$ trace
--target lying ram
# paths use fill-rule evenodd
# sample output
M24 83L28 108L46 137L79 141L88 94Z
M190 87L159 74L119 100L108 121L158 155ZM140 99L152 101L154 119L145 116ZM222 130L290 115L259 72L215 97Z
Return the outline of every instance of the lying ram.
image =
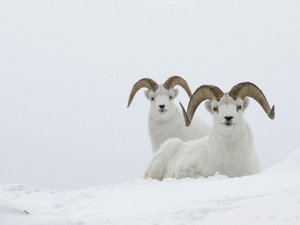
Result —
M204 85L198 88L192 96L188 106L187 113L181 104L187 126L189 126L198 107L204 100L210 100L205 103L207 110L213 115L213 126L208 136L194 141L185 142L177 138L171 139L164 143L154 156L145 173L145 178L152 178L160 180L167 178L182 178L189 177L194 178L211 176L217 173L223 174L231 177L235 177L254 174L260 172L260 164L254 147L252 134L249 126L243 116L243 112L247 109L249 102L247 96L253 98L259 103L270 118L274 120L275 114L275 107L270 108L269 104L263 93L255 84L248 82L244 82L236 85L227 93L224 94L218 87L210 85Z

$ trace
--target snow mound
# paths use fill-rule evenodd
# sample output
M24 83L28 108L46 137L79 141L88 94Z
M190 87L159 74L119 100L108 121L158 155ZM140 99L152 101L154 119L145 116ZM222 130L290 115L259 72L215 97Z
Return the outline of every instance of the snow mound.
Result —
M237 178L229 178L218 175L205 179L184 179L180 180L170 179L161 182L154 180L140 180L114 185L109 185L87 188L83 190L74 190L59 192L49 191L23 185L10 185L0 186L0 224L15 225L33 225L66 225L133 225L137 224L149 225L159 224L168 225L193 224L217 225L221 224L240 225L262 224L267 225L293 225L300 224L300 151L298 150L291 154L282 162L256 175ZM24 210L30 213L28 215Z

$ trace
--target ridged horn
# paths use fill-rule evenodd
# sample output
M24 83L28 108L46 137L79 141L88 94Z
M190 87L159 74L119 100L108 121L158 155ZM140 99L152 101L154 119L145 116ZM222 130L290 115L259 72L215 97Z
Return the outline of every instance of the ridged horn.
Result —
M179 76L172 76L167 79L163 85L165 89L166 88L168 90L176 86L177 85L181 86L187 93L189 96L190 98L192 95L192 93L187 82L181 77Z
M220 98L222 98L224 94L222 90L219 88L215 86L211 85L202 85L195 91L190 99L188 106L187 113L181 103L180 104L184 115L186 126L189 126L193 118L195 112L198 107L203 101L208 100L214 100L212 99L220 100Z
M141 79L135 83L132 89L129 97L128 102L127 108L129 107L136 93L142 88L148 88L150 90L156 91L159 86L155 81L149 78L145 78Z
M272 109L270 106L262 90L259 88L254 84L250 82L243 82L236 85L230 90L229 95L234 99L240 98L243 99L248 96L256 100L261 106L269 117L270 119L274 119L275 117L275 107L273 104Z

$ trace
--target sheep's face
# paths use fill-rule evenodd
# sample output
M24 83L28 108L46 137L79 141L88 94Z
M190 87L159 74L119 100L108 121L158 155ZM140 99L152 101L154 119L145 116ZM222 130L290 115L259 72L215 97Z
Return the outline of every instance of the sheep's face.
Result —
M173 101L177 97L178 93L178 89L172 89L168 90L161 86L155 91L149 90L145 90L145 94L148 99L149 99L151 103L150 114L152 118L158 121L167 121L171 119L176 112L177 109Z
M214 125L223 130L231 130L238 126L239 125L241 120L243 120L243 113L246 109L249 103L249 99L247 98L246 98L242 100L239 98L235 100L227 94L225 94L219 101L215 100L209 101L206 102L206 107L209 112L213 115Z

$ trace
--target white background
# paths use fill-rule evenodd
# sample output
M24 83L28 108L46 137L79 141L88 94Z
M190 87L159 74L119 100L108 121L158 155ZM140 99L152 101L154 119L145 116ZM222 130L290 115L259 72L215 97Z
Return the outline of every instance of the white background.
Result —
M250 124L255 138L257 149L264 169L281 160L290 152L299 146L300 108L299 104L300 44L300 2L291 0L268 0L240 1L158 0L146 1L142 0L86 1L72 0L32 1L11 0L0 3L0 184L22 183L54 189L78 188L102 184L115 183L141 178L151 156L151 148L147 128L147 117L149 105L142 91L137 94L130 108L126 108L128 96L133 84L140 78L149 77L160 83L172 75L179 75L185 78L193 90L203 84L214 84L226 91L238 82L250 80L263 89L270 103L276 105L276 119L271 121L256 102L252 101L245 116ZM211 118L202 105L197 112L197 116L210 123ZM181 88L179 97L174 101L187 103L186 95Z

